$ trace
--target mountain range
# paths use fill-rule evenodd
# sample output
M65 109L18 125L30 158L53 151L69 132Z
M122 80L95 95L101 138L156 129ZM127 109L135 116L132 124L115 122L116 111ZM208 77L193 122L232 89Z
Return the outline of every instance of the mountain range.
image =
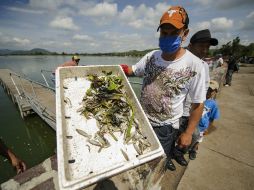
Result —
M27 50L14 50L4 49L0 49L0 55L47 55L56 54L55 52L51 52L47 50L39 48L33 48L35 49Z

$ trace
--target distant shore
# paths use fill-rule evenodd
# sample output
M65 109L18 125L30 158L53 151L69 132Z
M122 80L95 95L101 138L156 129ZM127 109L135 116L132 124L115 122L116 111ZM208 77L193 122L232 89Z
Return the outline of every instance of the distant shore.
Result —
M0 56L18 56L23 55L28 56L32 55L33 56L37 56L47 55L45 56L52 55L57 55L66 56L64 55L70 56L76 54L74 55L91 56L119 56L124 57L128 56L133 57L141 57L145 55L147 53L155 49L153 49L141 50L143 51L134 50L123 52L119 52L101 53L68 53L64 52L60 53L56 52L51 52L47 50L38 48L34 48L36 49L28 50L7 50L9 49L0 50Z

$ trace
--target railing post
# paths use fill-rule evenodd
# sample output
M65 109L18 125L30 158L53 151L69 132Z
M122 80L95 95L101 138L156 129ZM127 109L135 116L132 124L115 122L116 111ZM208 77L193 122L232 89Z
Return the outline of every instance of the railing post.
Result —
M49 87L49 85L43 73L43 70L41 70L41 74L47 86Z
M25 92L22 81L21 76L18 76L18 77L20 81L21 86L23 93L24 95L25 93Z
M37 98L33 85L33 82L31 81L29 81L32 87L32 90L35 98L36 97Z
M22 99L22 97L20 92L13 78L12 79L12 74L10 72L10 76L13 83L17 91L20 98Z

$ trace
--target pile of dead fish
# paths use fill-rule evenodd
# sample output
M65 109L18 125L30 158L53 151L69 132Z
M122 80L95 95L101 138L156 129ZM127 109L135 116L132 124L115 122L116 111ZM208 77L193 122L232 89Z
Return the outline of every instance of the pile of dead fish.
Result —
M134 109L130 101L125 92L123 82L123 78L116 75L112 75L112 72L108 72L103 71L101 76L93 75L88 75L87 78L91 83L91 85L83 99L82 103L82 107L76 111L84 115L88 119L95 118L97 122L98 131L93 137L82 130L77 130L78 133L88 138L88 142L94 145L102 148L106 148L110 146L109 142L104 136L105 133L110 134L115 141L119 140L114 133L119 132L124 134L124 142L127 144L132 143L134 147L138 154L142 154L147 148L151 146L147 138L143 136L137 119L135 119ZM124 155L127 160L127 155Z

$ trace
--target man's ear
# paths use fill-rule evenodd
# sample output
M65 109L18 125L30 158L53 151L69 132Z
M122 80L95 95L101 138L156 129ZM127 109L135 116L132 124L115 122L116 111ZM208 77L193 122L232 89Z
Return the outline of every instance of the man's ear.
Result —
M184 34L182 38L182 41L185 41L186 40L189 33L189 29L185 29L187 30L184 30Z

